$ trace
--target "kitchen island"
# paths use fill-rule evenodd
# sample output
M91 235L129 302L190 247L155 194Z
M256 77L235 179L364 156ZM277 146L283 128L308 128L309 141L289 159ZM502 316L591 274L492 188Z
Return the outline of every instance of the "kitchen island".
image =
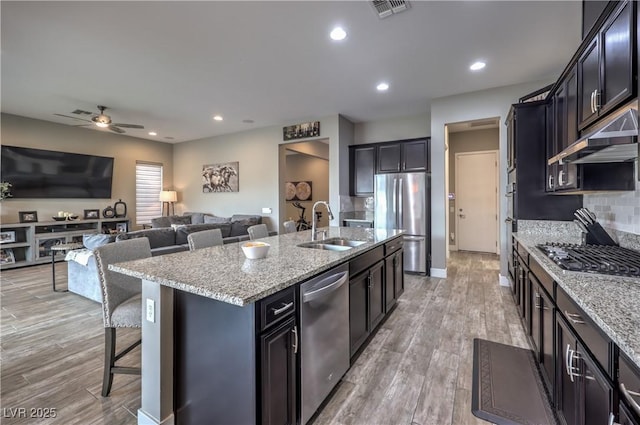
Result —
M272 245L266 258L257 260L246 260L239 243L109 265L111 270L142 279L144 318L142 328L142 398L138 418L139 424L196 423L206 418L207 423L268 423L267 416L274 412L265 412L276 400L265 401L260 390L266 375L263 351L270 349L264 334L270 329L265 322L264 304L296 290L300 283L343 264L362 264L362 259L374 258L379 264L397 254L403 231L397 230L326 227L326 239L339 238L365 242L350 249L340 251L306 248L297 245L311 241L310 231L287 234L260 239ZM297 311L288 320L280 323L275 331L290 321L296 339L290 341L292 332L286 333L283 348L277 354L284 365L279 372L295 387L297 381L290 376L298 366L283 357L294 346L297 354L298 337L296 325ZM296 398L285 402L287 410L293 404L295 414ZM298 391L284 388L283 395ZM402 261L398 268L402 276ZM387 286L380 281L382 290ZM358 270L359 276L367 272Z

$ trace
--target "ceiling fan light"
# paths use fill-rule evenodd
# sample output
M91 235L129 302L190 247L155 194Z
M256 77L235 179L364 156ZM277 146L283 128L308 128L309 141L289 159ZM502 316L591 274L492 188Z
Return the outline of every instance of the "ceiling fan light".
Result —
M109 126L109 124L104 122L95 122L96 126L100 127L101 128L105 128Z

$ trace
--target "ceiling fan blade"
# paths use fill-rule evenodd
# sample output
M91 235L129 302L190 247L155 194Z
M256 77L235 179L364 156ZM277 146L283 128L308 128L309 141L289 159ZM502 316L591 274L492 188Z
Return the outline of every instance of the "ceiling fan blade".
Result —
M134 124L116 123L111 125L126 128L143 129L144 127L145 126Z
M109 125L108 129L109 127L110 130L120 134L125 133L125 131L119 128L112 124L113 125Z
M59 116L72 119L77 120L88 122L92 122L91 121L84 119L76 117L74 117L66 115L54 113L53 115Z
M88 126L92 126L92 124L79 124L77 125L71 125L74 127L81 127Z

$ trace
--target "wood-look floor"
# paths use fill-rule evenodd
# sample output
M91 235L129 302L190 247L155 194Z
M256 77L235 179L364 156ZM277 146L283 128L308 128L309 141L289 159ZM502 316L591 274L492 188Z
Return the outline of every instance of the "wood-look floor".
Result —
M471 392L472 339L478 337L524 347L528 346L509 288L498 286L498 256L489 254L452 253L448 268L449 278L443 279L406 275L406 289L395 310L377 332L315 419L313 425L382 424L458 425L485 424L470 413ZM101 398L104 334L100 305L71 293L52 293L51 288L51 265L3 271L0 276L1 338L0 354L1 392L0 424L137 424L136 413L140 405L140 376L116 375L110 397ZM25 408L28 417L31 408L56 408L56 418L46 419L12 417L18 408ZM57 286L66 288L66 269L64 263L57 263ZM127 364L139 366L139 348L128 356ZM132 330L124 335L123 345L138 337L138 331Z

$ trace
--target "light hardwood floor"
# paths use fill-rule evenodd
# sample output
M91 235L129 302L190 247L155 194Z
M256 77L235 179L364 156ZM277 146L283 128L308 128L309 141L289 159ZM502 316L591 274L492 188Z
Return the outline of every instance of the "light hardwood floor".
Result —
M313 425L382 424L458 425L485 424L470 413L471 392L472 339L478 337L529 348L509 289L498 285L498 257L490 254L452 253L447 279L443 279L406 275L406 289L396 308L364 350L315 419ZM100 305L71 293L52 293L50 264L4 271L0 274L1 338L1 424L136 424L136 412L140 405L140 380L138 376L116 375L110 397L104 398L100 396L103 361L103 325ZM17 408L25 408L28 417L31 408L56 408L56 419L10 418ZM66 271L64 263L57 263L57 286L66 288ZM139 365L139 348L127 358L128 364ZM136 330L126 333L123 344L128 343L139 335Z

